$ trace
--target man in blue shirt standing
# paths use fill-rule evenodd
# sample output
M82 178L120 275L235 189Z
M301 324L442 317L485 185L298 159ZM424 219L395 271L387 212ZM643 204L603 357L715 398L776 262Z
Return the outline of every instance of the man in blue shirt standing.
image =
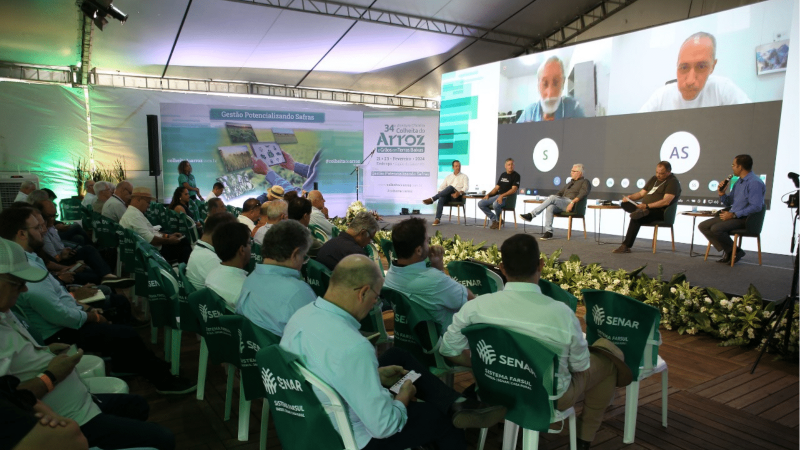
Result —
M698 228L718 251L723 251L723 257L716 262L730 264L734 244L728 232L738 229L744 229L748 215L761 212L765 206L765 184L758 176L752 173L753 158L749 155L743 154L735 157L732 164L733 174L740 178L731 189L730 194L725 194L727 185L721 186L718 192L722 203L729 208L719 212L717 216L700 223ZM741 248L737 248L734 264L746 254Z
M466 450L464 434L458 428L491 426L504 418L506 410L503 406L489 406L474 400L467 400L445 385L409 354L401 349L392 348L376 359L374 347L359 332L360 323L377 304L383 283L383 277L374 262L364 255L349 255L339 262L332 274L328 289L324 296L297 311L286 326L280 345L286 350L299 356L304 365L338 393L345 402L358 449L399 450L434 443L441 450ZM394 398L388 389L410 370L414 370L422 376L414 382L405 381ZM329 403L326 395L316 392L323 404ZM424 402L412 402L413 397L421 398Z

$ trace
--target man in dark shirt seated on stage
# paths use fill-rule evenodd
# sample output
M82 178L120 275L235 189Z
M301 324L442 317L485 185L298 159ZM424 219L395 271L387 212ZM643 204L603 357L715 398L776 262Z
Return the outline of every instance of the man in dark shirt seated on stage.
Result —
M488 193L484 196L483 200L478 202L478 206L485 214L488 219L492 221L490 229L499 229L502 225L502 218L500 217L508 196L516 194L519 189L520 183L520 175L514 169L514 161L511 157L504 162L505 170L499 177L496 186Z
M732 164L733 173L740 178L731 189L730 194L725 194L727 184L717 190L721 201L728 209L719 212L717 216L700 223L698 228L718 251L723 251L723 257L716 262L731 263L734 243L730 236L730 230L745 229L748 215L761 212L764 208L765 184L758 176L752 173L753 160L750 155L743 154L735 157ZM741 248L737 248L734 264L746 254Z
M656 175L651 178L639 192L623 197L621 204L622 209L630 213L630 221L625 238L621 246L611 252L613 253L629 253L641 226L647 224L664 219L664 213L667 207L678 201L681 193L681 187L679 181L671 172L671 164L666 161L662 161L657 164ZM641 199L640 203L636 204L631 201Z
M370 212L362 211L355 216L349 225L347 230L336 237L323 244L319 251L316 260L332 270L333 270L337 263L346 256L353 254L367 254L364 248L371 243L375 235L379 229L379 225Z
M546 209L546 218L544 234L540 239L547 240L553 237L553 230L552 225L555 213L559 213L563 211L571 212L576 204L587 196L591 189L591 185L583 174L584 169L582 164L575 164L571 170L571 181L554 195L549 196L544 202L530 213L520 215L525 221L531 221L543 211Z

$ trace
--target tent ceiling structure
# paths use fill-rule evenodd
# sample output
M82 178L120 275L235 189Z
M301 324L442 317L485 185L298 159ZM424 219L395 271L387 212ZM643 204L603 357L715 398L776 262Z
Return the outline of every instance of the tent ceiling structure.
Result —
M90 64L100 72L199 79L230 80L432 98L439 97L442 73L505 59L524 53L525 46L541 40L603 3L620 9L636 0L393 0L347 0L343 3L318 0L177 0L136 2L132 0L116 0L114 5L130 16L124 26L110 17L104 31L94 28ZM0 61L38 66L76 66L81 59L82 16L78 1L27 0L23 2L0 1ZM447 29L447 33L426 30L431 29Z

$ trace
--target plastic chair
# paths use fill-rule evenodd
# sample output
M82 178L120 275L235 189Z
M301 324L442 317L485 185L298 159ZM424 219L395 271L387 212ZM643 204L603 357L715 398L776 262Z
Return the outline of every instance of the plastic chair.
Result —
M735 263L736 253L742 242L743 237L756 237L757 239L759 265L762 265L762 260L760 238L760 234L762 230L766 209L762 207L762 211L748 215L745 222L745 228L741 229L731 230L728 234L734 235L733 242L733 248L731 258L731 268ZM704 261L706 261L712 244L709 241L706 251Z
M623 442L629 444L634 442L639 395L639 382L656 373L661 373L662 389L662 425L667 428L668 380L668 370L666 362L658 355L660 314L658 309L629 297L609 291L591 290L584 289L582 293L586 307L586 338L590 345L600 337L604 337L610 340L622 350L625 356L625 363L630 367L634 380L626 389L625 416Z
M251 256L250 260L244 269L250 274L255 270L256 265L262 263L263 259L261 251L262 248L261 245L255 243L251 237Z
M340 234L341 230L336 226L332 227L331 238L337 237Z
M282 447L287 450L358 450L345 405L338 393L318 377L309 371L298 361L299 357L284 350L277 345L261 349L256 357L267 395L267 399ZM321 402L315 393L319 393L328 398L327 405ZM331 420L331 414L336 422L336 429ZM303 414L298 414L296 410L301 410Z
M568 225L568 240L570 240L572 232L572 224L573 218L581 219L583 223L584 238L587 239L585 216L588 200L588 196L576 202L575 206L571 212L562 211L554 214L554 218L555 217L569 218Z
M149 287L148 296L150 306L152 326L156 328L164 327L164 352L166 360L171 362L171 373L178 376L179 370L181 334L178 292L179 284L170 265L165 265L151 255L148 259L148 283Z
M323 229L318 226L314 225L309 225L309 230L310 230L313 237L319 240L324 243L328 240L329 240L329 236L327 234Z
M578 301L577 297L562 288L558 285L547 280L540 278L538 284L543 294L556 300L566 304L574 312L576 313Z
M59 203L60 217L61 221L68 221L72 222L81 220L83 216L81 210L81 199L75 197L62 199Z
M452 200L448 202L445 206L449 207L449 215L448 222L451 222L452 216L452 208L456 206L457 212L457 223L460 224L460 219L461 211L463 208L465 221L465 225L467 224L466 201L466 197L462 196L460 200Z
M665 210L663 220L650 222L651 223L642 224L642 226L650 226L654 227L652 246L652 250L654 254L656 253L657 241L657 236L659 227L669 227L671 233L672 251L675 252L674 233L674 229L673 227L677 213L678 201L679 197L676 197L673 201Z
M303 267L303 276L314 292L318 296L323 296L327 290L332 272L324 265L313 259L309 259Z
M395 255L392 240L382 239L380 241L380 247L390 266L394 263L391 262L395 259Z
M83 229L88 233L93 231L93 221L92 217L93 209L85 206L80 206L81 217L81 221Z
M101 377L106 377L105 362L101 357L94 355L83 355L75 367L75 370L81 379Z
M440 326L426 310L416 304L404 294L390 288L384 287L381 291L381 298L391 304L395 313L394 338L394 346L402 348L410 353L420 362L428 367L430 372L436 376L442 378L448 386L453 386L454 373L469 370L459 366L451 366L438 350L441 343L442 330Z
M129 393L129 388L126 382L118 378L112 377L104 377L99 377L85 378L81 380L86 386L88 391L92 394L125 394Z
M466 287L477 296L496 292L502 289L502 280L498 288L496 280L489 275L490 270L479 264L472 263L467 261L452 261L447 264L447 269L450 277L457 281Z
M386 271L385 271L381 261L380 254L377 249L377 244L371 243L364 248L369 258L373 260L380 269L384 275Z
M472 368L481 400L493 404L505 405L508 409L504 431L503 448L515 449L519 426L523 428L523 449L538 449L539 432L558 433L562 430L550 430L550 424L569 418L570 440L570 450L577 450L576 417L572 407L562 411L555 409L557 402L557 379L555 374L558 369L560 355L552 346L535 338L492 325L483 324L466 327L462 332L468 340L471 352ZM501 364L497 358L512 358L518 364L511 365ZM479 449L483 449L487 429L480 431ZM523 380L517 383L508 383L510 379Z
M386 330L382 312L379 304L376 304L367 316L359 323L361 324L360 331L363 333L378 334L378 338L375 344L380 344L392 341L393 337L389 336Z
M499 230L503 228L505 221L505 213L511 211L514 219L515 229L517 228L517 224L515 211L517 196L517 194L513 194L506 197L506 202L502 209L500 221L500 225L497 230ZM484 217L484 227L485 229L488 221L488 217Z

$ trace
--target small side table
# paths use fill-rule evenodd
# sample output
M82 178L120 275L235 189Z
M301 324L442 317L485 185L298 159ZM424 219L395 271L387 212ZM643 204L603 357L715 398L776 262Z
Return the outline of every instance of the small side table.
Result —
M545 201L544 200L536 199L531 199L527 200L523 200L523 207L524 213L527 213L527 204L541 204ZM523 218L523 233L525 233L525 227L527 220L526 222ZM544 231L544 226L543 222L544 220L544 216L542 216L542 234Z
M477 226L477 203L484 198L485 195L473 194L468 194L464 196L464 198L469 199L473 199L475 200L474 205L474 217L475 221L473 226ZM466 219L465 217L465 221L466 223Z
M598 213L594 216L593 220L594 224L594 233L595 241L598 245L609 244L614 244L610 242L601 242L597 224L598 222L602 222L601 220L602 210L622 210L621 206L614 204L610 205L587 205L587 208L592 209L598 210ZM622 235L624 239L625 233L625 217L623 215L622 231Z
M689 257L703 256L704 253L693 254L693 245L695 230L696 229L695 222L698 217L702 217L707 218L713 217L717 214L710 211L687 211L680 214L692 217L693 221Z

